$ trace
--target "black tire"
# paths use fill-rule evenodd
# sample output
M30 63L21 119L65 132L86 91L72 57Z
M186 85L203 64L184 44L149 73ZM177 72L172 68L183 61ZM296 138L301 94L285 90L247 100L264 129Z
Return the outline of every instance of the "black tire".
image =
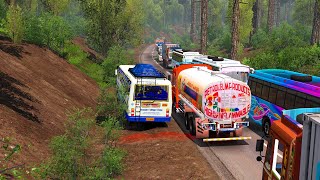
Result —
M185 126L187 130L190 130L189 123L190 116L189 118L190 114L191 113L185 113L184 122Z
M271 124L270 119L268 117L264 117L263 120L262 126L262 130L264 133L264 134L268 136L270 132Z
M193 136L197 135L196 134L196 131L195 118L193 114L191 113L190 112L191 115L189 119L190 134Z
M293 75L291 75L290 79L293 80L301 82L311 82L312 80L312 76L307 76L309 75L305 76Z

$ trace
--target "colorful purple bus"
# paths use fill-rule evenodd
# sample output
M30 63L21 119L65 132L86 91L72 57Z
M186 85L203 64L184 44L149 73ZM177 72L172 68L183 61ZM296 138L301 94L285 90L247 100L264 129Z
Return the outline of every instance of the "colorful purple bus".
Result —
M255 73L249 75L249 79L248 83L251 89L252 95L252 101L251 108L249 113L250 119L262 126L262 130L263 130L265 134L269 134L269 130L272 122L281 118L282 110L294 109L299 108L309 108L320 107L320 77L314 76L286 70L274 69L266 69L264 70L256 70Z

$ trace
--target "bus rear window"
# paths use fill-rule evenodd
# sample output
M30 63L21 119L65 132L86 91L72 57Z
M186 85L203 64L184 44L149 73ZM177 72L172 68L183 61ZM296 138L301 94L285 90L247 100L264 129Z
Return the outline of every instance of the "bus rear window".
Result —
M158 100L167 101L168 99L168 86L159 86L141 85L136 85L135 90L135 95L134 99L137 100Z

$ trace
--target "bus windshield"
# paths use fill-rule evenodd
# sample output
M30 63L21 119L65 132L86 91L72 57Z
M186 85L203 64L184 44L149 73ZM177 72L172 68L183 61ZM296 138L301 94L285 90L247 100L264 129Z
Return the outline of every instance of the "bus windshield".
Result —
M246 83L248 82L248 78L249 74L248 72L225 72L227 73L223 73L230 77Z
M135 90L135 95L134 100L158 100L167 101L168 99L168 86L160 86L142 85L136 85Z

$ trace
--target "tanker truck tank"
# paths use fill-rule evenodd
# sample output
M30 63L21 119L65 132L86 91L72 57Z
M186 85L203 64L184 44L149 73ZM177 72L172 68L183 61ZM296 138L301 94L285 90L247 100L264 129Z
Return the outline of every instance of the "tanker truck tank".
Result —
M232 78L218 72L212 71L205 65L182 65L174 69L173 74L173 90L175 106L178 110L177 112L184 113L186 129L189 129L192 135L196 135L197 138L205 138L212 136L217 137L222 134L232 136L232 138L222 138L204 139L204 141L240 140L249 139L252 137L238 137L242 135L242 128L248 126L250 123L244 120L248 115L251 104L251 92L249 86L244 82Z

